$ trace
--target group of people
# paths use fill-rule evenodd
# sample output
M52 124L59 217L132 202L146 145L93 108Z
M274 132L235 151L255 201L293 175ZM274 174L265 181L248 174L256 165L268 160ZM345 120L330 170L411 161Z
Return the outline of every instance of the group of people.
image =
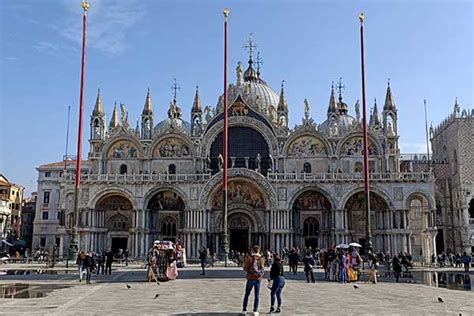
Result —
M80 251L77 258L76 263L78 267L79 273L79 280L81 283L86 274L85 280L87 284L90 284L91 276L93 273L105 275L111 275L112 265L114 258L112 251L104 252L106 251L98 252L88 252Z
M447 253L443 252L437 255L433 254L431 258L431 261L434 266L438 265L441 268L449 266L452 267L460 268L464 266L465 272L469 271L470 264L472 259L465 251L461 256L461 253L454 254L451 252Z

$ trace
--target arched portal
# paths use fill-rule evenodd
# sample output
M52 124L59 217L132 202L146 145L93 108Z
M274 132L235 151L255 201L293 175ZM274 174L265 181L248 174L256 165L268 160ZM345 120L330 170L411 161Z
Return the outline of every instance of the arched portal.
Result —
M239 127L230 127L228 135L228 155L229 157L228 166L232 168L246 168L254 170L259 169L264 175L270 167L269 146L264 137L257 131L251 128L237 126ZM211 162L209 168L215 172L219 172L219 155L223 153L223 134L222 132L217 135L210 148L210 156ZM260 155L260 161L256 156Z
M133 225L133 207L131 202L126 198L121 195L115 194L110 194L100 199L96 204L95 211L98 215L96 218L103 218L103 221L97 221L96 225L99 227L106 228L107 232L102 234L105 239L106 248L111 250L115 254L119 253L119 252L130 248L130 230Z
M364 245L366 241L366 223L367 219L366 212L365 192L358 192L351 196L346 203L345 208L348 214L348 220L344 228L349 229L351 241L355 241L362 245ZM370 194L370 207L371 211L370 215L372 236L373 236L373 243L376 249L384 250L389 248L387 242L378 232L386 229L390 229L388 217L386 212L390 209L387 203L379 194L371 191Z
M294 200L292 207L292 218L293 228L295 232L295 237L294 244L304 247L321 248L326 247L330 244L329 237L329 233L330 223L329 219L331 215L331 204L327 197L318 191L313 189L302 193ZM324 241L323 238L320 223L325 223L324 232Z
M415 193L409 197L407 201L408 211L407 218L408 216L407 228L411 230L412 233L410 237L410 248L409 250L412 255L424 257L425 260L430 260L431 255L436 250L433 246L433 242L427 233L430 227L434 226L434 211L430 211L427 198L421 194Z
M148 213L146 226L149 228L153 240L160 239L169 240L175 242L178 240L179 230L184 226L182 213L186 207L183 198L178 193L168 190L164 190L156 193L149 201L147 207Z
M228 225L229 236L230 242L230 249L238 252L243 253L247 252L250 247L251 240L252 226L251 220L245 213L237 212L229 216Z

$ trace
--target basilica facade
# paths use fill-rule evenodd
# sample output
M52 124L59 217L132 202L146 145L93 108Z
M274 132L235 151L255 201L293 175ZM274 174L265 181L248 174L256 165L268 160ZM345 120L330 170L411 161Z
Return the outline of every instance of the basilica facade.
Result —
M251 57L245 71L241 62L236 66L235 82L228 86L228 108L224 109L223 95L219 97L216 107L202 106L197 88L188 124L176 96L170 102L167 119L155 122L151 92L147 93L139 124L135 128L130 125L126 105L115 106L111 119L107 122L99 91L90 122L90 151L82 172L79 205L79 224L80 248L88 250L129 249L132 257L143 258L155 239L180 241L186 246L188 257L197 257L199 248L206 247L213 252L221 252L223 234L222 165L227 162L229 169L228 231L230 236L230 249L244 251L254 244L276 251L295 246L325 248L341 243L358 242L363 244L365 240L365 206L363 188L363 135L359 101L355 102L353 116L339 86L330 88L326 117L319 124L310 115L310 103L306 99L302 104L305 110L301 123L292 128L288 127L289 109L283 84L278 93L266 83ZM382 111L374 104L369 123L369 165L371 184L371 224L375 251L407 251L426 260L436 247L434 179L430 172L401 172L397 124L397 110L391 90L388 85ZM42 224L40 219L34 224L39 227L36 238L52 229L60 245L61 252L67 253L71 229L74 224L74 175L66 172L58 182L58 220ZM229 160L223 163L223 110L229 115Z

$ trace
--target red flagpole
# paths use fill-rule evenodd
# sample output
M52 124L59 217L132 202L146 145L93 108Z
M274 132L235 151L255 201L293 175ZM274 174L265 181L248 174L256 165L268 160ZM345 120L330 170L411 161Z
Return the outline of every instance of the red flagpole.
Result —
M224 228L224 255L225 267L227 267L228 256L229 250L228 229L227 225L228 209L228 197L227 193L228 179L228 122L227 99L228 99L227 92L227 41L228 43L227 33L228 17L230 12L228 9L224 9L223 13L225 18L224 27L224 107L224 120L223 143L223 190L224 222L223 220Z
M82 145L82 130L83 120L84 98L85 67L86 38L87 16L87 12L90 6L90 4L85 0L82 2L83 14L83 26L82 49L81 79L80 86L80 94L79 117L78 135L77 152L76 163L75 186L75 201L74 206L75 224L73 228L72 233L70 244L70 257L74 258L77 254L79 247L78 235L79 217L78 207L79 203L79 193L80 183L81 167Z
M363 111L363 134L364 156L364 185L366 208L366 251L372 248L371 220L370 211L370 194L369 171L368 148L368 142L367 119L366 103L365 86L365 64L364 41L364 28L363 24L364 20L364 15L362 12L359 16L360 24L361 22L360 29L361 53L362 93Z

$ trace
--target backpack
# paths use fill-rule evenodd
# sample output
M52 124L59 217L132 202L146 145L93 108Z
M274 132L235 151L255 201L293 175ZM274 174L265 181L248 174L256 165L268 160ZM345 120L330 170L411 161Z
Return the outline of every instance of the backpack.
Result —
M253 258L253 263L249 271L250 275L251 275L256 278L262 278L264 275L264 271L263 266L260 261L261 260L257 260L254 256Z

